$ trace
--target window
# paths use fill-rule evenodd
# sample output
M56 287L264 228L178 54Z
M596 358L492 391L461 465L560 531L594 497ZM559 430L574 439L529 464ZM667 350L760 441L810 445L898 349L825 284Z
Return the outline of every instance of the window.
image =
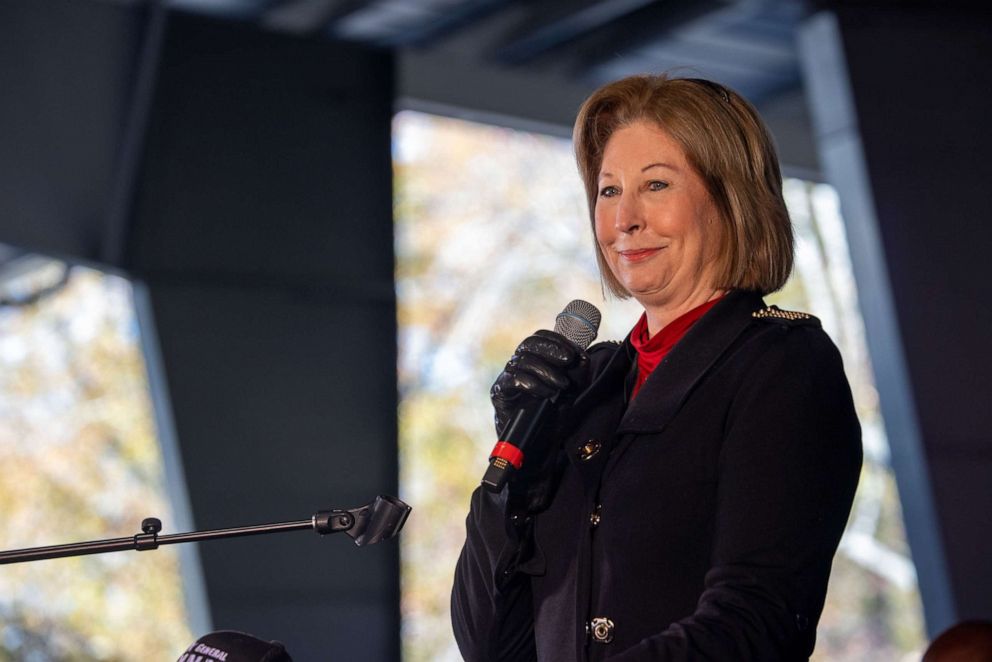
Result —
M158 516L168 525L171 510L164 494L161 455L157 445L129 283L124 279L32 257L33 266L14 277L0 277L0 400L0 499L4 515L0 520L0 549L11 549L134 536L143 517ZM35 660L132 659L134 651L174 651L173 660L193 640L187 622L176 547L164 547L148 555L126 552L0 566L0 659Z

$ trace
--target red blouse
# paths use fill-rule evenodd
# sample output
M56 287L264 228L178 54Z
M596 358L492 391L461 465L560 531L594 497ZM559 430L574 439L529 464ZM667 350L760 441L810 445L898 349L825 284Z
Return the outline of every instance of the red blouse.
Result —
M637 377L631 397L633 399L650 374L660 363L668 353L696 321L700 318L721 299L722 295L692 309L668 324L656 334L653 338L649 338L646 313L641 316L631 333L631 343L637 352Z

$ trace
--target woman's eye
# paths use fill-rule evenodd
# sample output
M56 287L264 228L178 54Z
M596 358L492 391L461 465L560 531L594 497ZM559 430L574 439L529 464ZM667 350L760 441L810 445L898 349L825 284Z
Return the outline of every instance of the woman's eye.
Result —
M618 194L618 189L614 186L606 186L601 189L599 193L600 197L612 197Z
M664 189L668 187L668 184L666 182L655 180L653 180L648 183L648 189L651 191L659 191Z

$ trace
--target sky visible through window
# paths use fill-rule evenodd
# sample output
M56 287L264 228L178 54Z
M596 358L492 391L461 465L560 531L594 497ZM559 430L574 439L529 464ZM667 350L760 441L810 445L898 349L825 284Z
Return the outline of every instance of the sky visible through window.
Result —
M394 159L399 351L401 498L417 507L402 536L403 651L406 662L460 659L451 634L448 603L455 561L462 542L470 492L478 485L494 436L488 388L518 342L536 329L552 327L555 315L572 298L588 299L604 312L599 339L622 339L640 316L638 304L604 299L593 254L592 236L582 188L567 140L405 111L394 119ZM853 513L836 558L813 660L918 659L925 642L915 571L909 552L861 320L837 196L831 187L788 178L785 193L798 237L795 273L786 287L767 302L816 314L841 350L863 428L865 460Z

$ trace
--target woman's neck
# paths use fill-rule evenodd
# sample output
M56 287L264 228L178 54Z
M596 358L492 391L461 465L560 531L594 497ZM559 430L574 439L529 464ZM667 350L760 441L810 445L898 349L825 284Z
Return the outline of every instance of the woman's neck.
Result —
M686 313L707 302L716 299L726 293L724 289L703 288L692 293L688 297L676 302L666 302L662 304L644 306L647 320L649 337L653 337L666 326Z

